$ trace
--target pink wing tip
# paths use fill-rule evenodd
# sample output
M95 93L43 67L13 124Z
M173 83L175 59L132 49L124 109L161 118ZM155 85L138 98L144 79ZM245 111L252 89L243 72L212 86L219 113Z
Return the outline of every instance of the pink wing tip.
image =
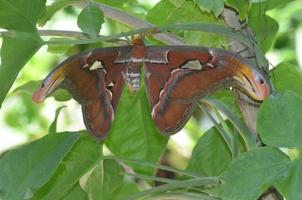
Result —
M262 90L262 100L264 100L270 95L271 91L270 86L267 84Z
M44 101L44 97L43 93L41 89L38 89L33 93L32 98L33 102L38 103L40 103Z

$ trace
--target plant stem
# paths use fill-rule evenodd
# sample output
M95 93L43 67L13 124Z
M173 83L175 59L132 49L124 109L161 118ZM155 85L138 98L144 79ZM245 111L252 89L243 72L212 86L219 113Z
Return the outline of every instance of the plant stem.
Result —
M105 156L104 159L109 159L116 160L120 161L133 163L148 167L157 168L162 169L167 171L171 171L175 173L177 173L188 176L188 177L192 177L196 178L201 176L195 174L191 172L186 171L178 169L163 165L157 164L149 163L145 161L141 161L137 160L124 158L120 157L112 156Z
M234 150L231 138L231 134L230 136L229 133L226 132L211 114L208 110L207 108L206 108L202 105L198 103L199 104L197 104L200 109L208 116L213 123L216 128L224 140L228 147L231 153L233 159L235 157L234 155L233 148Z
M219 178L217 177L203 177L201 178L196 178L178 182L180 183L171 183L163 185L140 192L132 196L128 199L136 199L144 196L151 195L163 192L170 191L175 189L179 189L189 187L194 187L207 186L211 185L212 186L216 186L220 184Z

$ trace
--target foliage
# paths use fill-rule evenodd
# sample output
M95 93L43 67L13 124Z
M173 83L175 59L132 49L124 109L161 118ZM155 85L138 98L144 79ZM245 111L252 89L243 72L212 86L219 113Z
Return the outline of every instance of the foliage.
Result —
M147 21L157 26L159 30L173 33L190 45L201 45L213 47L226 46L229 38L234 38L250 47L263 61L265 52L272 49L284 50L290 42L288 37L285 42L284 35L290 35L285 29L280 35L277 28L282 28L275 18L281 11L293 14L295 24L287 30L292 31L302 24L296 19L302 8L296 7L298 1L266 0L262 1L208 0L162 0L152 6L149 2L130 0L119 2L112 0L85 1L67 0L56 0L50 3L43 0L21 1L0 0L0 28L10 31L2 34L0 78L0 97L1 113L5 114L3 119L16 132L21 132L33 141L5 152L0 158L0 199L134 199L138 198L211 199L256 199L272 185L288 200L302 199L300 187L302 183L301 151L302 147L301 127L302 109L302 73L290 50L289 62L283 62L270 71L270 76L275 88L270 97L264 101L258 114L257 127L261 140L267 147L257 147L256 141L243 122L239 107L231 92L223 92L204 99L200 102L201 108L194 113L194 118L187 126L187 134L193 148L191 157L184 155L188 150L175 144L174 140L160 134L153 124L145 91L143 87L134 97L128 90L124 90L118 107L113 126L105 142L97 142L79 128L74 131L56 132L60 129L60 122L71 123L75 116L72 107L63 108L57 101L70 104L70 96L63 91L56 91L48 106L34 105L29 101L29 96L39 83L40 79L62 58L87 49L113 45L109 43L122 37L145 31L145 29L133 31L137 27L129 27L123 19L113 18L107 13L100 10L99 6L110 6L137 18L143 22ZM57 35L42 35L37 28L37 24L43 26L63 20L67 16L72 17L75 23L84 34L75 36ZM254 39L228 27L220 16L226 5L237 11L240 20L246 19L250 28L254 31L258 44ZM205 120L208 116L212 120L208 130L192 122ZM46 106L52 109L51 123L42 113ZM46 47L50 50L56 50L59 54L46 53L42 54L38 50L42 47ZM159 171L175 175L177 178L158 177ZM157 40L148 38L147 44L162 44ZM162 186L153 187L155 183L162 183ZM71 110L72 114L66 114L67 110ZM109 37L103 34L110 33Z

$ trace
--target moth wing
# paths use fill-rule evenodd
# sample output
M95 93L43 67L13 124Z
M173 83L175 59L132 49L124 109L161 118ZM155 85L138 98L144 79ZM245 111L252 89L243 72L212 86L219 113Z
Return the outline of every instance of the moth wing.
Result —
M125 72L127 63L117 63L116 59L120 54L122 55L132 50L132 46L127 46L121 47L104 48L86 52L70 57L61 63L47 76L38 90L33 94L33 99L38 102L42 100L56 89L61 87L69 91L75 100L81 103L84 123L89 133L97 139L103 139L108 132L111 126L116 108L121 95L124 83L123 74Z
M148 59L145 63L145 86L147 91L148 97L152 111L152 116L156 126L162 132L168 134L173 134L180 130L183 127L190 117L196 105L197 100L197 96L200 96L201 90L199 83L199 79L202 78L202 72L207 68L206 64L210 61L212 57L209 53L206 48L173 47L150 47L148 50ZM161 59L157 57L153 59L151 55L162 55Z

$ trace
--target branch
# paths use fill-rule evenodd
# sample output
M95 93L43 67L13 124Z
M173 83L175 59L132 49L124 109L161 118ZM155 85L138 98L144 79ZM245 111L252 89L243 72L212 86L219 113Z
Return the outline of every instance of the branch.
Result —
M137 18L119 10L101 3L96 3L103 12L106 17L125 25L135 29L149 28L156 27L154 24L145 21ZM89 39L88 35L82 32L73 31L53 30L38 30L38 33L42 36L52 36L67 37L83 39ZM154 38L164 43L172 45L185 45L185 44L184 40L177 36L173 34L169 33L157 33L153 35ZM86 2L74 2L77 6L82 8L86 6ZM13 32L8 31L0 31L0 36L1 38L3 34L9 34Z
M103 12L106 17L125 25L129 26L129 27L137 29L144 28L156 27L155 25L146 21L137 18L119 10L101 3L96 3ZM185 44L184 40L173 34L167 33L157 33L153 35L154 38L164 43L172 45L185 45ZM81 1L78 5L82 7L84 7L86 4L82 2Z
M56 30L50 30L44 29L42 30L38 30L39 35L42 36L50 36L67 37L74 38L85 39L89 39L89 36L86 34L82 32L74 31ZM14 33L11 31L0 31L0 37L3 37L4 34L12 35Z

